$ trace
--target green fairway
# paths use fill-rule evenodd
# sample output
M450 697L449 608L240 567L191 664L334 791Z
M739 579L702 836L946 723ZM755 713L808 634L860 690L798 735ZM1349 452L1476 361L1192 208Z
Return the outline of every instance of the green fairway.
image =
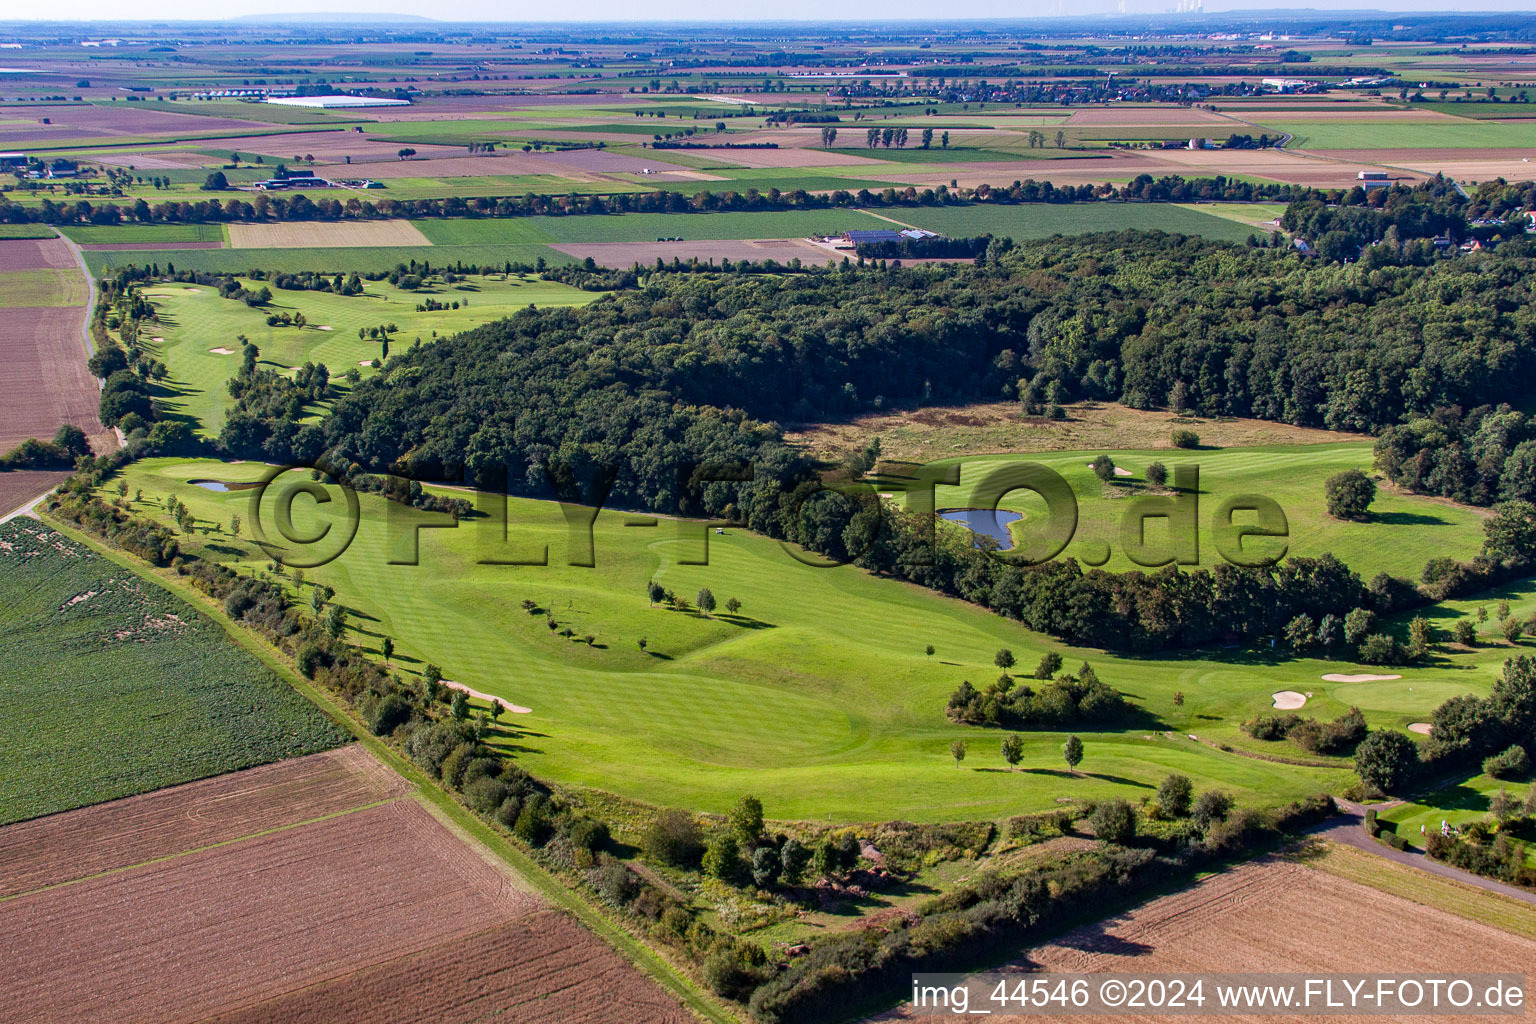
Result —
M335 746L343 735L318 709L231 642L219 627L181 601L76 544L52 535L36 520L22 519L0 526L0 627L6 638L0 692L6 711L0 722L6 769L0 776L0 825L97 803Z
M1482 517L1468 509L1415 496L1378 491L1369 522L1347 522L1327 515L1324 494L1326 478L1347 469L1371 470L1372 448L1368 441L1324 445L1241 448L1207 451L1106 451L1117 467L1131 473L1103 485L1088 464L1099 452L1053 452L1022 456L981 456L963 460L959 485L936 488L936 508L957 508L987 505L975 497L976 489L994 468L1026 457L1060 474L1071 487L1078 505L1078 529L1064 555L1098 560L1108 548L1107 572L1138 569L1125 555L1120 530L1126 513L1137 497L1153 494L1143 488L1145 468L1154 461L1165 464L1171 481L1176 466L1198 466L1201 491L1199 496L1200 564L1209 568L1221 560L1212 521L1223 501L1243 495L1260 494L1277 502L1287 518L1289 554L1311 556L1333 553L1367 579L1382 570L1417 580L1430 552L1466 559L1476 555L1482 542ZM1004 498L998 506L1025 515L1013 527L1014 537L1032 537L1030 522L1045 517L1045 502L1030 491L1017 491ZM1168 528L1166 519L1153 519L1146 525L1145 542L1159 550L1167 548ZM1263 555L1279 549L1280 541L1253 537L1245 546ZM1253 522L1251 515L1236 521Z
M1035 203L1014 205L980 204L965 206L901 208L888 212L890 218L957 238L987 234L1019 240L1127 229L1158 230L1196 235L1226 241L1241 242L1254 232L1254 228L1221 217L1172 204L1094 203L1059 204Z
M147 342L149 351L168 365L170 394L162 400L172 415L190 417L205 436L217 435L231 401L225 384L239 367L240 334L259 346L262 365L286 370L308 361L325 363L335 380L353 366L366 375L375 371L364 364L381 355L380 341L359 339L357 330L394 323L400 330L391 337L392 350L400 351L419 337L427 343L435 336L448 336L508 315L531 304L554 306L584 304L600 295L539 279L473 277L453 286L436 285L408 293L383 281L366 283L363 295L348 297L325 292L276 290L270 306L260 309L220 297L213 287L162 283L145 290L160 320ZM303 312L310 326L267 326L268 314ZM418 313L415 307L429 299L442 303L469 302L467 307Z
M1273 131L1291 132L1294 138L1287 148L1328 150L1403 149L1536 149L1536 122L1507 123L1438 121L1422 123L1409 123L1376 121L1350 122L1267 122L1262 125Z
M1473 822L1488 819L1490 802L1502 787L1519 801L1536 782L1529 774L1525 778L1509 781L1480 774L1461 782L1444 788L1381 813L1381 820L1395 824L1398 833L1413 847L1424 849L1428 835L1439 832L1443 821L1455 829L1463 829ZM1536 846L1527 852L1527 864L1536 865Z
M514 739L526 767L543 776L648 800L722 811L744 792L756 793L777 817L940 820L988 817L1052 807L1058 796L1140 795L1170 770L1189 774L1199 787L1224 786L1246 801L1269 803L1348 782L1347 760L1335 768L1307 768L1246 757L1240 751L1291 752L1249 739L1238 724L1269 707L1278 689L1312 693L1306 713L1332 718L1363 697L1357 685L1325 683L1322 674L1360 669L1320 660L1291 658L1267 645L1184 656L1120 657L1066 647L974 606L856 570L807 568L770 539L734 530L709 537L708 566L680 564L702 555L702 533L665 520L650 528L626 527L627 515L603 512L595 527L595 568L569 567L565 523L553 503L511 500L512 553L492 548L497 529L483 520L420 533L419 565L402 565L408 526L441 520L361 495L362 526L347 553L307 577L334 586L354 615L354 641L376 650L382 634L396 638L399 665L409 673L435 662L446 676L533 710ZM1104 680L1128 693L1152 718L1123 732L1087 733L1083 776L1069 776L1060 761L1061 733L1025 733L1023 770L1009 773L997 753L1001 732L953 725L943 715L944 700L961 679L990 683L997 648L1010 647L1026 671L1048 649L1062 652L1070 668L1087 658ZM152 459L128 469L129 486L159 500L173 492L207 522L251 521L250 492L212 493L189 480L255 480L263 466ZM1464 691L1486 693L1505 650L1487 649L1401 672L1405 679L1441 680L1451 671ZM741 614L709 617L648 606L644 586L652 578L690 599L701 586L742 602ZM1396 693L1388 710L1366 710L1373 723L1398 725L1425 718L1443 695L1428 686L1422 695ZM300 503L294 513L301 532L343 506ZM495 557L523 557L548 543L549 566L480 564ZM969 743L972 756L957 771L948 747L957 737ZM267 555L242 540L239 558L251 567L266 565ZM160 507L147 501L134 511L155 517Z

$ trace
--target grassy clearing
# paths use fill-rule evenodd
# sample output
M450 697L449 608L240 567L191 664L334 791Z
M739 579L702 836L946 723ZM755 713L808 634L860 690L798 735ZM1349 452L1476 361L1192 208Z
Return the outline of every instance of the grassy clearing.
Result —
M958 238L988 233L1020 240L1097 232L1134 229L1176 232L1235 242L1244 242L1254 229L1222 217L1171 204L1080 203L1068 204L981 205L890 210L888 217Z
M1199 786L1223 786L1247 802L1268 803L1347 783L1348 768L1310 768L1246 758L1243 749L1270 749L1241 733L1238 723L1271 707L1271 693L1285 688L1314 693L1306 713L1331 718L1358 702L1374 725L1400 725L1423 719L1450 691L1486 693L1507 650L1484 648L1403 672L1405 685L1373 695L1369 685L1324 683L1321 674L1352 669L1259 646L1178 657L1123 658L1068 648L973 606L847 568L812 570L770 540L733 530L709 537L708 566L679 564L702 553L700 537L666 521L648 530L625 527L625 515L604 512L595 523L596 568L568 567L566 529L557 505L511 500L512 543L524 554L548 543L549 566L487 565L494 531L482 520L420 533L419 565L391 565L407 526L437 520L362 495L363 522L354 543L339 559L307 575L335 587L354 614L354 641L376 650L382 634L396 638L398 666L409 674L435 662L446 676L528 708L518 756L537 774L649 801L723 811L744 791L760 795L776 818L950 820L991 817L1054 806L1057 796L1142 795L1170 770L1189 774ZM943 701L962 678L987 683L998 673L991 660L998 647L1009 647L1027 669L1047 650L1061 650L1069 665L1090 659L1103 679L1131 694L1154 720L1136 730L1083 734L1088 752L1080 777L1067 774L1060 758L1061 734L1026 733L1023 771L1007 771L996 749L1002 733L952 725L942 716ZM248 492L213 493L187 482L195 479L254 480L262 466L154 459L129 469L129 485L159 499L173 492L208 523L251 518ZM651 578L689 598L702 586L743 603L740 614L706 617L649 607L643 589ZM225 535L211 553L258 567L268 556ZM295 510L297 530L311 530L342 503ZM966 739L973 755L958 770L947 751L953 739ZM556 619L560 631L520 607L525 598ZM160 506L146 502L135 511L156 517Z
M1330 843L1317 850L1306 851L1303 858L1310 866L1391 895L1530 939L1536 939L1536 915L1532 914L1529 905L1502 895L1395 863L1350 847Z
M0 741L7 751L6 772L0 776L0 825L92 804L336 746L344 737L323 714L223 636L222 631L198 612L69 541L44 538L45 528L30 519L0 525L0 627L7 639L0 689L8 714L0 717Z
M86 283L77 271L57 269L31 269L11 271L0 271L0 308L33 307L56 307L84 305L87 299Z
M191 418L204 435L217 436L231 402L225 385L239 365L237 335L243 334L260 348L262 365L285 370L308 361L325 363L335 379L354 366L367 376L373 369L358 365L381 355L380 341L358 339L357 330L393 323L400 328L390 343L397 352L419 338L426 342L505 317L527 305L554 306L584 304L598 295L534 278L520 281L514 276L505 280L478 277L454 286L437 286L406 293L384 282L366 282L363 296L348 297L319 292L277 291L268 309L255 309L240 302L222 299L213 288L165 283L146 290L160 318L146 346L169 367L169 393L162 399L172 414ZM303 328L266 325L269 312L302 312L311 325ZM417 313L414 308L429 298L439 302L468 301L465 308ZM214 353L215 348L228 348L232 354Z

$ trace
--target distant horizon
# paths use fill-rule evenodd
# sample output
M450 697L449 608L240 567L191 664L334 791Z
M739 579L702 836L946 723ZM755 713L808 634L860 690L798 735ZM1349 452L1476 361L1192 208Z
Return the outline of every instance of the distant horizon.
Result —
M1166 0L1126 0L1126 11L1119 11L1120 0L1091 0L1092 6L1070 13L1058 9L1055 0L1037 3L1035 12L1022 12L1002 0L976 0L964 15L934 19L922 5L906 0L855 5L855 13L831 17L816 12L821 5L803 0L789 0L775 16L720 16L718 3L701 0L677 0L669 6L678 13L671 17L639 19L622 15L633 8L608 0L593 0L581 7L589 16L564 11L560 17L544 17L536 10L508 17L506 5L479 0L460 4L461 17L443 18L423 13L421 0L387 0L383 2L334 0L335 11L275 10L259 0L224 8L217 16L206 16L207 5L186 0L156 2L154 15L127 14L104 0L77 0L65 6L79 11L68 16L23 16L0 19L0 26L26 24L97 24L263 22L278 24L345 23L349 20L387 22L395 20L433 24L580 25L597 24L664 25L691 24L951 24L967 22L1124 21L1166 16L1188 19L1193 25L1204 18L1238 16L1387 17L1404 14L1466 17L1481 14L1532 14L1525 0L1488 0L1477 10L1444 9L1442 0L1406 0L1387 9L1342 3L1335 7L1320 6L1314 1L1292 6L1269 0L1218 0L1199 13L1175 12Z

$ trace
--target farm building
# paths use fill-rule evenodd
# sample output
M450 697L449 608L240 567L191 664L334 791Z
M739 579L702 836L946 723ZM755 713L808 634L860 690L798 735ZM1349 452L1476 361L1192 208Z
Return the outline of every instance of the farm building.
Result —
M402 106L410 105L410 100L360 96L343 94L324 96L298 96L275 98L268 98L265 102L276 105L330 109L373 107Z
M893 229L873 229L871 230L853 230L845 231L842 237L844 241L856 246L862 244L875 244L889 242L899 242L902 237L901 233Z
M253 183L253 188L264 191L282 190L300 188L328 188L333 187L331 182L310 172L293 172L286 177L263 180Z

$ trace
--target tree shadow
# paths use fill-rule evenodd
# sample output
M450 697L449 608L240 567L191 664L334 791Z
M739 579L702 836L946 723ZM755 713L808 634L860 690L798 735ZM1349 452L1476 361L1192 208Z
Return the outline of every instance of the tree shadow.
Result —
M1366 522L1387 525L1407 526L1412 525L1419 526L1450 525L1450 520L1438 516L1424 513L1400 511L1379 513L1371 513Z
M778 628L774 625L752 617L739 614L724 613L715 616L719 619L742 628L756 630L763 629Z

